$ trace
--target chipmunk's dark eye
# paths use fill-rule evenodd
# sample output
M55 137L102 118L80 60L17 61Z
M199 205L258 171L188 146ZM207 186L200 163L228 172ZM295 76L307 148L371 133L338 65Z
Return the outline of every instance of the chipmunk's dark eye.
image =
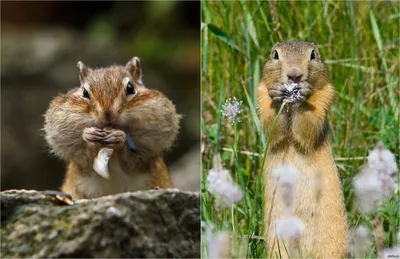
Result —
M88 92L84 87L83 90L83 97L89 99L90 99L90 97Z
M133 86L130 82L128 82L126 87L126 91L127 95L131 95L135 93L135 90Z
M278 60L279 58L278 52L279 51L275 50L274 57L275 60Z
M310 56L311 60L313 60L315 59L315 52L316 51L312 50L311 54L311 58Z

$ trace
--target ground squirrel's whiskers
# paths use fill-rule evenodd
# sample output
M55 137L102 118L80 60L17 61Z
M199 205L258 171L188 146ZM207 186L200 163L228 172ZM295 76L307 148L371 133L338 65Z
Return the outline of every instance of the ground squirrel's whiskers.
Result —
M234 183L229 171L229 170L223 168L221 158L219 154L215 154L213 161L213 169L209 170L208 175L206 180L206 184L208 191L214 195L222 200L224 204L228 206L232 206L238 202L242 199L243 194L239 186L235 183Z

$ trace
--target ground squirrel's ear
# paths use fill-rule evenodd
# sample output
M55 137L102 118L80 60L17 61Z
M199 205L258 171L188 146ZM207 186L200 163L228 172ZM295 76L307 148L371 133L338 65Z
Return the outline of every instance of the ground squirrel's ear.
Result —
M125 67L131 75L134 81L138 82L136 83L142 84L142 71L139 58L138 57L134 57L129 61L128 61Z
M272 49L279 45L280 43L281 42L277 42L273 45Z
M86 77L91 71L91 69L85 65L82 61L78 61L77 66L77 67L79 70L79 76L81 83L83 82Z

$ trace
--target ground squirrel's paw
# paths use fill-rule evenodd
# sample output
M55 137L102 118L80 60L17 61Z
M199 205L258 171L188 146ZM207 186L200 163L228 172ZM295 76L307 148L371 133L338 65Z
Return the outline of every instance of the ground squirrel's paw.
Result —
M289 96L284 84L280 83L276 83L278 84L275 84L271 87L268 89L268 93L274 102L281 102Z
M299 85L299 91L300 95L299 97L299 101L304 101L308 99L311 95L312 91L311 90L311 85L307 82L301 82Z
M94 127L89 127L91 128L85 128L82 135L83 139L92 146L104 146L113 148L115 147L122 146L125 144L126 138L126 134L124 131L115 129L106 130Z

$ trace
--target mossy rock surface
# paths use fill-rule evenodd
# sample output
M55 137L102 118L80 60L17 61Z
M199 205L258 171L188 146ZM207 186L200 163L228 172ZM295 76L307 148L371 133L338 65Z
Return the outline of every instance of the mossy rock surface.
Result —
M150 257L154 258L173 257L200 257L200 198L198 193L184 192L172 189L125 193L88 200L78 200L72 205L68 205L61 202L53 195L42 192L22 190L12 190L1 192L1 257L131 257Z

